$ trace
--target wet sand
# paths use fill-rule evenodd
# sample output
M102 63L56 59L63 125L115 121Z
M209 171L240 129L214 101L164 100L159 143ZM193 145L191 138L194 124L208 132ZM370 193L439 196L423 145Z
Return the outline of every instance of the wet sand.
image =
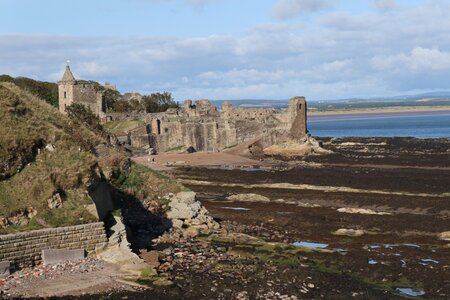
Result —
M389 108L367 109L344 110L328 111L321 112L317 111L312 111L308 113L308 117L313 120L318 119L338 119L348 117L356 118L357 117L363 118L366 117L397 115L418 115L427 114L425 115L434 114L448 114L450 111L450 107L446 106L442 107L436 107L431 106L427 107L393 107Z

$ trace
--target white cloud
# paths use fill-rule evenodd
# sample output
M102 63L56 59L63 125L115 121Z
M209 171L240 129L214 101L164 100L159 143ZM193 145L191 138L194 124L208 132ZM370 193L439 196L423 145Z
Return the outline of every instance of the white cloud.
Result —
M450 3L436 0L423 5L406 9L402 7L389 14L337 12L327 13L315 24L278 22L255 26L238 35L215 35L200 37L182 37L98 38L40 35L0 34L0 73L53 81L61 78L66 59L70 59L73 72L77 78L113 82L123 92L132 90L146 93L165 90L172 92L177 100L202 98L221 99L252 98L289 98L295 95L304 95L309 99L319 99L385 95L419 90L448 89L450 80Z
M320 19L321 24L327 27L336 29L344 31L367 31L370 27L374 26L378 26L379 18L373 14L369 14L353 15L348 12L339 11L330 13L324 16Z
M431 71L435 72L450 71L450 52L445 52L441 51L437 48L429 48L415 47L410 53L404 54L404 53L388 56L377 56L372 59L372 64L375 69L399 72L406 72L410 71L417 72L427 72Z
M318 11L328 6L330 2L327 0L278 0L273 8L273 12L274 16L278 19L286 19L305 13Z

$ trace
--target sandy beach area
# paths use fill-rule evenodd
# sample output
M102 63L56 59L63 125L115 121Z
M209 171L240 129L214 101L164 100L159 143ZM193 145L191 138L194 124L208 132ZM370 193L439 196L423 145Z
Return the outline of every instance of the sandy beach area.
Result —
M268 163L225 152L197 152L192 154L176 153L165 153L158 155L135 157L132 159L137 163L142 164L156 170L167 170L174 167L187 166L222 166L245 167L260 167L267 166Z
M440 106L436 107L432 106L425 106L421 107L395 107L377 108L348 110L344 110L322 111L323 112L315 111L308 111L308 118L323 117L345 116L350 115L359 115L363 116L365 115L388 114L409 114L430 113L434 113L450 112L450 106Z

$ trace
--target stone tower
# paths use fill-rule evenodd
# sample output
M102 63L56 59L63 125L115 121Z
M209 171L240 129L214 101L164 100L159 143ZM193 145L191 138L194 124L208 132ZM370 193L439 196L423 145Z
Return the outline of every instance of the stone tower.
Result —
M289 100L288 109L291 127L289 131L291 138L297 140L304 138L308 134L307 127L307 106L306 102L305 97L295 97Z
M59 111L63 113L67 112L66 111L66 107L70 105L74 102L74 87L76 83L75 79L70 69L69 63L68 65L67 63L66 68L64 74L62 78L58 83L59 99Z
M66 114L66 107L74 103L78 103L83 105L99 117L103 117L106 110L106 107L103 95L105 88L95 81L76 80L70 69L70 66L67 64L63 77L58 83L59 99L59 111Z

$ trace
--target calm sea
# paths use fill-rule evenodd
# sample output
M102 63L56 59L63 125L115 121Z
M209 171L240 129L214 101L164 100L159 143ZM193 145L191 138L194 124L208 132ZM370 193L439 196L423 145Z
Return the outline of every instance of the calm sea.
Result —
M308 128L312 136L327 137L349 137L353 136L376 137L406 137L429 138L450 138L450 110L443 112L425 112L370 114L348 115L318 116L311 116L308 120Z

